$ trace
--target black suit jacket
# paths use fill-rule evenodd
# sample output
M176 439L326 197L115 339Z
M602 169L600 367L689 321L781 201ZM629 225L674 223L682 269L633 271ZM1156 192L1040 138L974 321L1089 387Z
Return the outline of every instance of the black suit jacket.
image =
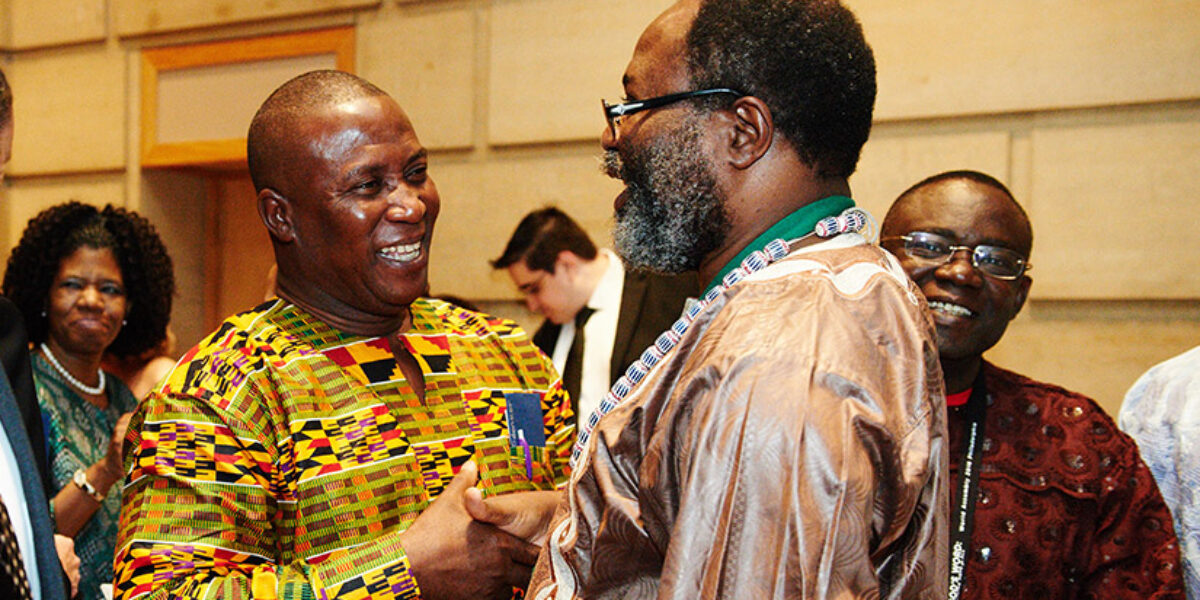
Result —
M20 476L26 499L25 506L34 535L34 542L38 565L38 573L26 573L29 578L37 577L40 583L42 597L48 599L66 598L70 587L59 561L54 540L54 524L50 518L48 499L54 495L48 492L47 479L50 475L45 467L46 450L40 412L33 389L25 329L19 311L8 299L0 297L0 344L5 371L0 377L0 416L11 447L21 467ZM14 385L10 387L10 363L18 376L27 378L29 396L22 398L14 395L14 390L26 384L13 380ZM42 468L28 469L28 462L40 464ZM8 505L8 511L17 510L16 506ZM22 373L21 353L24 357Z
M49 466L41 412L37 402L32 376L31 358L26 331L20 311L9 299L0 296L0 359L7 377L27 435L32 446L31 450L43 487L43 493L52 498L56 492Z
M621 304L610 363L610 373L613 381L619 378L625 371L659 335L680 317L686 299L697 295L699 291L698 275L694 272L670 276L659 275L645 272L626 270L624 280ZM549 356L553 355L561 327L546 320L533 335L533 343ZM572 401L573 408L577 408L577 401L573 394Z

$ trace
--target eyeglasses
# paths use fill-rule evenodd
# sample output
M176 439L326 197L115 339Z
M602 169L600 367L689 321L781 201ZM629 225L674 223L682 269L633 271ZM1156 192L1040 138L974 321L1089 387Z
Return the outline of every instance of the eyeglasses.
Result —
M728 88L713 88L672 94L648 99L612 105L601 99L604 114L610 131L615 136L621 117L641 111L657 108L691 98L707 96L717 94L731 94L741 97L747 95L739 91Z
M905 235L886 238L881 242L900 240L904 242L905 253L914 260L928 266L938 266L948 263L958 251L965 250L971 252L971 265L986 275L1003 280L1016 280L1032 267L1020 253L1006 248L989 245L966 246L953 244L952 240L938 234L918 231Z

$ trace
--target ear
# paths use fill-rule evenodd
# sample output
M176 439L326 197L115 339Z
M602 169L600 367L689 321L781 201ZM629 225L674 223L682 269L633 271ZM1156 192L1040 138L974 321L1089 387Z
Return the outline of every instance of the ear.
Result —
M292 220L292 211L291 202L271 188L264 188L257 194L258 208L260 218L270 233L272 237L281 242L287 243L295 240L295 232Z
M1014 299L1015 306L1010 319L1015 318L1022 308L1026 300L1033 280L1028 275L1023 275L1018 281L1018 287L1016 295Z
M732 107L723 112L729 118L729 129L727 153L730 164L739 170L749 168L768 152L772 144L774 132L773 120L769 107L759 98L752 96L746 96L736 100Z
M561 270L565 270L567 274L573 276L575 271L581 260L576 254L568 250L561 250L556 258L554 274L558 274Z

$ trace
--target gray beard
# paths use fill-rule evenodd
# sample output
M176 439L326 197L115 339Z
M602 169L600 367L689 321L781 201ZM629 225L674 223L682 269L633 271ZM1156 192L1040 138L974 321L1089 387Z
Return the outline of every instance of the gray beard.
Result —
M613 149L605 154L604 170L609 176L623 180L626 185L626 200L616 214L614 242L617 252L629 268L674 274L697 269L704 258L724 243L730 221L709 162L702 152L698 123L689 119L676 130L653 141L649 145L632 149L624 159Z

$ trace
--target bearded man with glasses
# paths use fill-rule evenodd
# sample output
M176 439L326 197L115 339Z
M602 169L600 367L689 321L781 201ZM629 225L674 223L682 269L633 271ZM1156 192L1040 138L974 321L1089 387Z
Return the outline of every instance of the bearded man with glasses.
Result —
M951 549L949 598L1182 598L1179 552L1170 515L1135 445L1094 401L1079 394L996 367L983 359L982 354L996 344L1024 304L1033 280L1027 275L1033 235L1028 217L1002 182L975 171L954 171L931 176L906 190L889 210L882 227L882 245L893 253L926 297L935 325L947 396L951 485Z
M943 598L946 574L945 415L933 333L918 292L893 258L857 232L866 219L850 197L849 179L870 130L875 92L874 57L852 12L839 3L825 0L680 0L643 32L624 73L624 102L603 104L605 173L625 184L615 203L615 248L627 266L668 273L697 269L704 292L611 389L596 412L581 416L567 505L553 524L531 587L530 598L784 599L789 598Z

